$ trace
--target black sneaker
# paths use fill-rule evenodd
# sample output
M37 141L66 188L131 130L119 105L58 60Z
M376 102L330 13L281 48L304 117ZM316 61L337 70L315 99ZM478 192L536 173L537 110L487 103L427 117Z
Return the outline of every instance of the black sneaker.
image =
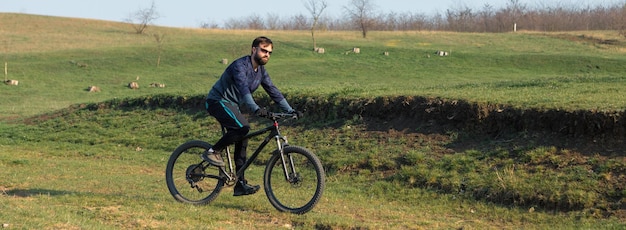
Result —
M234 188L234 191L233 196L237 196L250 195L255 193L260 189L260 185L251 185L247 184L247 181L243 180L239 180L241 181L238 181Z
M201 156L202 159L212 165L220 167L224 167L225 165L224 161L223 161L220 153L218 152L209 152L208 150L204 152L203 152Z

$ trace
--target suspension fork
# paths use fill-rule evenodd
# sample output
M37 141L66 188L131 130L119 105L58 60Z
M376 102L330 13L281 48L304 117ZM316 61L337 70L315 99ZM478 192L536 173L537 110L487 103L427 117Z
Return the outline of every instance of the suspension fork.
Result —
M288 155L287 156L284 152L284 147L288 145L288 143L287 138L278 134L274 137L276 141L279 154L280 154L281 161L283 166L283 170L286 182L287 181L292 182L293 178L290 177L295 176L296 171L292 156L290 154ZM291 171L294 174L290 174Z

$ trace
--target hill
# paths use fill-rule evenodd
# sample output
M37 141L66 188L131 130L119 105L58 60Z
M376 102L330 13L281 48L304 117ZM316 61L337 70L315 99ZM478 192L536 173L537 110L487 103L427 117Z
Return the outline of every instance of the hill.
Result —
M167 87L156 92L189 94L204 93L223 70L222 59L232 60L249 52L250 38L261 34L271 36L276 42L277 50L269 67L273 78L289 93L295 92L362 97L385 96L420 96L467 100L473 102L509 105L514 107L577 110L622 111L626 106L626 99L620 92L624 90L624 40L614 31L593 31L562 33L545 33L527 32L498 34L419 32L372 32L369 39L362 39L358 32L339 32L327 31L318 33L319 46L328 51L323 55L315 54L310 44L310 34L305 31L233 31L152 27L143 35L137 35L129 24L90 20L80 20L20 14L0 14L0 18L6 24L0 30L3 37L3 59L8 65L8 74L5 78L21 81L20 87L5 88L1 114L5 117L30 115L61 108L79 102L94 102L119 97L146 95L157 91L148 87L151 82L164 83ZM133 91L127 90L127 84L138 79L142 89ZM93 85L99 86L103 92L96 94L86 94L86 88ZM164 36L161 51L153 35ZM446 57L435 56L435 52L441 50L451 53ZM362 52L357 55L348 52L358 46ZM156 67L160 52L161 56L160 66ZM55 103L45 103L46 99L53 99ZM37 98L25 98L25 93Z
M7 24L0 29L5 45L4 59L9 68L7 78L20 80L19 86L2 86L0 137L2 177L2 220L21 228L212 228L229 228L235 219L243 222L237 227L345 229L370 228L547 228L557 226L565 228L624 228L624 125L624 43L612 31L601 32L480 34L470 33L400 32L372 32L366 41L356 32L319 32L318 44L326 49L326 54L314 54L307 31L231 31L151 27L146 35L136 35L128 24L19 14L0 14L0 20ZM328 190L318 208L305 216L291 216L273 211L261 195L242 201L222 195L215 204L203 208L175 204L164 186L162 171L170 151L187 139L217 139L216 123L199 108L204 94L225 68L221 59L231 60L249 52L249 41L259 34L271 36L277 45L268 68L274 80L297 107L307 111L307 118L284 128L293 143L309 147L321 157L329 177ZM165 35L161 51L153 35ZM101 92L87 92L87 86L100 86ZM128 82L138 81L140 89L129 89ZM255 167L249 174L255 179L262 177ZM149 87L149 83L164 83L166 88ZM437 50L449 52L450 56L434 56ZM259 103L270 104L261 92ZM360 54L347 52L359 46ZM39 212L42 206L50 207L48 212ZM254 120L255 128L263 121Z

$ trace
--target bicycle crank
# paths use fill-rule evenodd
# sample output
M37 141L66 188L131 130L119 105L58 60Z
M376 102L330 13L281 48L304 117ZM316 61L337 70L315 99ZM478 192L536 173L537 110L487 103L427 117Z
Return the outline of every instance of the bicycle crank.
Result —
M224 182L227 186L231 186L235 185L237 180L236 177L235 173L229 172L226 171L224 167L220 167L219 169L220 173L220 177L224 180Z

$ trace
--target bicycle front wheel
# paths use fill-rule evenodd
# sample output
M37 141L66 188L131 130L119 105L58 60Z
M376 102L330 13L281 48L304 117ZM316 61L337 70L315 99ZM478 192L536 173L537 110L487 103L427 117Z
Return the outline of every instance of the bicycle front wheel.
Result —
M168 161L165 174L167 186L172 196L178 201L185 203L200 205L207 204L214 200L219 194L224 185L224 181L220 175L218 168L210 165L201 159L201 154L205 151L212 147L209 143L197 140L184 143L176 149L175 149Z
M280 154L277 149L268 162L264 174L264 186L265 192L271 204L280 211L298 214L303 214L311 210L320 201L325 185L325 173L322 165L319 159L311 152L305 148L294 146L288 146L283 149L284 154Z

